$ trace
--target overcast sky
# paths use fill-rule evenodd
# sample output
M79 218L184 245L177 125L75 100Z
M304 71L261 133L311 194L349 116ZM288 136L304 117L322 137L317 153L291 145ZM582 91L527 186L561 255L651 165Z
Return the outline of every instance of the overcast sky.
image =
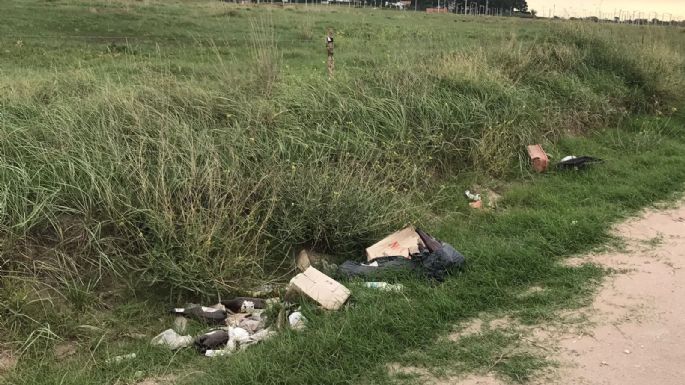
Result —
M529 8L537 10L540 16L548 16L556 3L556 15L561 17L578 16L586 16L597 15L600 9L604 16L610 18L614 16L614 11L618 17L618 10L622 10L630 12L631 17L633 11L639 12L643 12L643 18L653 18L655 12L658 13L658 17L662 18L664 13L672 13L674 19L685 19L685 0L528 0ZM669 15L665 15L667 20Z

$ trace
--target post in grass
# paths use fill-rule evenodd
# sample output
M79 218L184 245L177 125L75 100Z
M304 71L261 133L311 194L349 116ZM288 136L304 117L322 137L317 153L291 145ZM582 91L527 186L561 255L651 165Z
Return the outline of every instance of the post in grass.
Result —
M327 52L328 56L327 63L329 78L333 78L335 65L334 60L334 46L333 29L329 28L327 33L326 42Z

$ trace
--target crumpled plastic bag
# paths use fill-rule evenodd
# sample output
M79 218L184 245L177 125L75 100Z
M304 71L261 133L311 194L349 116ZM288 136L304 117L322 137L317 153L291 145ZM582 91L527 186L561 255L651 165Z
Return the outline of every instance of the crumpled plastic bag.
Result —
M305 328L307 320L301 312L297 311L290 314L288 318L290 327L294 330L302 330Z
M158 335L154 337L151 341L152 345L166 346L173 350L189 346L193 343L193 338L190 336L183 336L178 334L175 330L171 329L167 329Z

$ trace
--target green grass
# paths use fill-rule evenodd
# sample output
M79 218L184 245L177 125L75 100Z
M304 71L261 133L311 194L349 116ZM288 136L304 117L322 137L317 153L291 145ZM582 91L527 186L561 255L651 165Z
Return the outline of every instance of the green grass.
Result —
M8 22L0 25L0 270L0 344L22 356L17 370L7 373L0 383L44 384L136 383L141 377L174 372L181 382L336 384L394 382L385 369L388 362L414 363L443 376L490 369L512 381L524 381L549 362L529 352L511 351L516 335L495 331L454 344L437 339L458 323L482 313L508 314L524 323L546 322L557 310L584 305L604 272L596 266L564 267L559 260L612 241L606 230L612 223L682 189L685 178L682 96L685 45L680 30L672 28L576 24L500 18L479 18L328 7L243 7L211 1L3 1L0 10ZM187 300L212 301L270 281L283 282L293 275L290 253L306 246L345 257L360 258L364 246L410 221L451 242L468 257L468 269L439 286L408 280L406 294L390 295L354 287L351 307L329 315L307 306L310 327L303 333L289 333L228 359L207 360L188 350L176 354L148 346L149 339L172 324L164 309ZM599 156L607 162L582 172L530 174L524 145L540 141L556 160L568 154ZM471 212L462 193L475 184L496 188L505 196L497 211ZM323 37L328 26L336 30L336 78L327 79ZM78 343L77 355L62 361L53 358L52 347L64 341ZM139 358L114 365L104 363L106 358L135 351ZM524 297L532 285L546 290Z

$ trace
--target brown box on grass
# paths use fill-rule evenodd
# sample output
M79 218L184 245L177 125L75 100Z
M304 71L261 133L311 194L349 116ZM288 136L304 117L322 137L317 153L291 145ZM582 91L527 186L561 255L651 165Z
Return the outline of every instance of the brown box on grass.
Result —
M301 293L320 304L324 308L328 310L337 310L346 302L350 295L350 291L344 286L313 267L308 267L304 272L297 275L291 279L289 291L295 291Z
M417 253L419 250L419 244L424 245L414 227L410 226L392 234L366 249L367 260L370 261L376 258L387 256L402 256L409 259L411 253Z

